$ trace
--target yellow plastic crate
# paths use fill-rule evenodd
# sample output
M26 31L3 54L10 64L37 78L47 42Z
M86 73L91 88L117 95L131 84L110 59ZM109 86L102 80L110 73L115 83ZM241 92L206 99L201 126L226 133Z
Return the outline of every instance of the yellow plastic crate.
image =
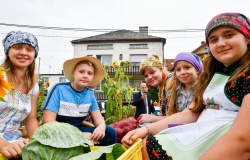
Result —
M137 139L134 144L123 153L117 160L142 160L142 154L141 150L142 146L142 139Z
M127 149L125 148L126 151L116 160L142 160L142 154L141 150L142 146L142 139L137 139L133 145L129 148ZM102 146L93 146L89 149L94 150L96 150L100 148Z
M1 154L0 155L0 160L9 160Z
M126 149L126 151L116 160L142 160L142 154L141 150L142 146L142 139L137 139L135 142L130 148ZM97 146L94 146L90 148L92 149L90 150L96 150L101 147ZM9 160L6 158L1 154L0 155L0 160Z

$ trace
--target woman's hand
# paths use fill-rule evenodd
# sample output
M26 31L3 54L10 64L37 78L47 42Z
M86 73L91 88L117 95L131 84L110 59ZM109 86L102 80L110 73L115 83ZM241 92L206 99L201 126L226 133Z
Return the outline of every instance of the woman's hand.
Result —
M4 155L7 158L17 158L21 156L21 150L29 141L29 139L25 139L25 140L13 142L14 143L10 143L6 146L2 148L1 147L0 153Z
M143 128L136 129L129 132L125 135L121 141L123 145L127 148L128 148L133 144L136 139L140 138L144 138L148 135L148 131L147 127L141 127Z
M83 132L84 136L89 140L91 141L95 144L100 144L99 141L97 141L91 140L92 133L88 132Z

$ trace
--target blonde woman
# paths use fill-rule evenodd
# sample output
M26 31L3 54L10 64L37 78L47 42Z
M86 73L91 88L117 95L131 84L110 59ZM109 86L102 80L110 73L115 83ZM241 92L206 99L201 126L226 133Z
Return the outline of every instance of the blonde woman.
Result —
M8 33L4 40L3 39L4 52L6 56L4 61L2 65L4 69L9 69L6 73L5 79L13 86L13 90L7 91L7 95L4 98L5 102L0 102L0 153L4 155L5 157L10 158L14 157L15 158L21 156L21 149L24 145L28 143L29 139L23 139L22 134L18 129L22 121L24 121L27 132L29 136L32 136L35 131L39 126L38 124L36 112L37 110L36 106L39 92L39 87L36 82L35 73L35 60L38 54L39 49L38 46L38 42L36 38L33 34L25 32L19 31L13 31Z

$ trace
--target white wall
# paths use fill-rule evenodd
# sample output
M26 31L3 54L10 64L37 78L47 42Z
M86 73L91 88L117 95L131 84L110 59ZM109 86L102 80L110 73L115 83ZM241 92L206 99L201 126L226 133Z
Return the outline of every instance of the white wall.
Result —
M137 42L135 43L106 43L107 44L113 44L113 49L109 50L87 50L87 45L99 45L97 44L75 44L74 47L74 57L79 57L89 55L91 55L95 57L97 55L113 55L113 57L112 61L117 60L119 59L119 55L122 54L123 56L123 61L130 60L130 54L147 54L149 58L152 54L158 54L159 56L159 58L162 62L163 56L163 46L162 42ZM129 44L144 44L147 43L148 45L148 49L129 49ZM102 43L102 44L106 44L104 43Z
M65 77L65 76L60 74L56 75L54 74L51 75L47 74L43 74L40 76L45 77L49 77L49 82L50 84L48 89L49 89L57 83L59 83L59 77ZM68 82L69 82L67 79L65 80Z

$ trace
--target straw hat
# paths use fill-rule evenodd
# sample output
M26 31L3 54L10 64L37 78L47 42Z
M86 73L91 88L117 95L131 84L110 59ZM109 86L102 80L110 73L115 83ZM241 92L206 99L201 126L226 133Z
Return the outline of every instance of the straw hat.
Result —
M74 80L73 75L73 71L75 67L75 65L82 61L85 62L91 62L93 64L94 70L94 77L92 83L91 82L90 86L94 86L98 84L102 81L105 74L105 71L102 65L99 60L91 56L83 56L85 57L75 58L71 59L64 62L63 67L63 72L66 77L69 81L73 81Z

